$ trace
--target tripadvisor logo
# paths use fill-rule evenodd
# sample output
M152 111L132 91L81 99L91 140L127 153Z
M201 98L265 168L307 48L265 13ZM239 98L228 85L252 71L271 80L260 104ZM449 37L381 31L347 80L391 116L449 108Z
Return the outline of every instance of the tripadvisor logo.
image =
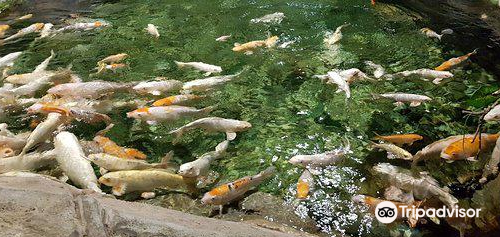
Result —
M470 218L479 217L480 209L468 209L460 208L455 204L455 208L451 209L444 206L438 209L434 208L420 208L413 205L402 205L396 206L393 202L387 201L383 201L376 206L375 212L375 216L378 221L382 223L387 224L394 222L398 217L403 218L413 218L417 219L425 217L434 218L442 218L449 217L462 218L466 217Z

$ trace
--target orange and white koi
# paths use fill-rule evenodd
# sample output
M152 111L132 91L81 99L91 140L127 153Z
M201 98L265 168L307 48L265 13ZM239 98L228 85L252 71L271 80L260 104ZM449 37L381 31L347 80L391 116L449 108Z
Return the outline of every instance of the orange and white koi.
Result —
M378 135L372 139L382 141L389 142L398 146L408 145L410 146L415 142L423 139L423 137L417 134L397 134L393 135L388 135L386 136Z
M439 40L441 40L444 35L448 35L453 34L453 30L449 29L445 29L441 31L441 34L439 34L429 28L422 28L420 31L425 35L430 38L435 38Z
M149 124L152 125L156 124L160 122L171 121L175 121L183 118L192 117L203 116L208 114L216 108L212 106L201 109L197 109L193 107L187 107L183 106L171 105L172 106L150 107L146 107L135 110L131 112L127 113L127 117L145 121Z
M248 55L253 53L253 52L256 48L263 47L271 48L275 46L277 41L279 40L279 36L272 36L265 40L260 40L248 42L243 44L235 43L233 49L231 49L235 52L243 52Z
M307 198L311 193L314 190L315 186L313 175L311 173L308 169L305 169L302 174L299 178L297 185L297 198L302 200Z
M474 51L463 56L458 57L449 59L449 60L443 63L439 66L435 68L435 70L440 71L447 71L451 69L460 64L468 59L473 55L477 53L477 49Z
M120 146L110 139L106 137L99 135L98 135L94 137L93 141L94 141L103 149L104 153L116 156L117 157L125 159L139 159L144 160L148 157L145 154L135 149L129 148L125 148Z
M6 38L1 42L4 42L11 41L25 36L26 35L37 32L39 32L43 29L44 25L44 23L36 23L20 30L15 34Z
M451 162L459 160L465 160L476 161L476 157L480 151L492 149L491 148L495 145L497 140L500 136L500 134L488 134L490 135L482 136L481 140L479 137L475 138L467 138L461 139L450 144L449 146L442 150L441 154L441 158L447 160L447 162Z
M202 99L206 97L202 96L201 96L189 94L184 94L186 95L177 95L171 96L155 101L152 105L156 107L162 106L179 105L186 105L191 103Z
M0 37L4 37L6 32L10 29L10 26L8 25L0 25Z
M201 200L203 204L218 205L224 205L229 203L242 196L253 187L257 186L267 179L271 177L275 172L276 168L272 166L256 175L252 176L247 176L232 182L221 185L204 194Z
M103 27L106 27L110 25L109 23L98 21L94 22L88 23L76 23L62 28L57 30L56 32L62 32L72 30L81 30L86 31Z

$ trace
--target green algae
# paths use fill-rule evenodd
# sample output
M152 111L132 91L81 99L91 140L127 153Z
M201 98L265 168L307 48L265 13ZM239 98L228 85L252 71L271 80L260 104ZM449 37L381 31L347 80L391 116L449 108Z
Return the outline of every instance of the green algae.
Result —
M475 65L469 65L454 72L455 76L438 86L417 77L373 82L357 82L351 86L352 98L347 101L344 94L312 77L334 68L348 69L354 67L365 70L364 61L368 59L384 66L389 73L420 68L433 68L451 56L461 55L466 52L454 52L444 55L440 44L421 35L413 16L404 17L405 13L393 8L385 11L383 3L373 10L365 0L335 1L238 1L234 0L214 1L136 1L126 0L97 6L90 18L101 19L111 23L111 27L93 31L60 34L30 44L27 51L15 65L14 72L29 72L53 50L58 54L49 69L63 68L71 64L74 71L87 81L96 79L123 82L147 80L162 76L185 82L203 77L202 73L178 69L173 61L199 61L222 66L226 75L244 70L241 77L221 88L210 92L210 96L198 106L217 105L214 116L250 121L254 128L239 134L236 140L230 143L228 155L212 168L222 175L220 182L231 181L246 175L252 175L271 165L278 166L277 176L259 188L263 191L290 198L292 190L302 170L288 163L288 159L295 154L311 154L331 150L349 143L353 151L343 165L351 169L336 169L321 175L322 191L315 200L335 199L336 207L330 211L347 215L352 210L351 195L362 193L376 196L385 186L372 183L371 166L379 162L388 162L383 153L369 150L369 140L376 134L417 133L426 137L426 143L449 136L474 132L477 118L465 118L461 111L465 109L477 110L486 106L496 99L489 94L497 89L493 78ZM121 145L133 147L146 152L152 162L158 162L169 150L175 150L175 162L185 163L206 152L211 151L224 138L223 134L205 134L199 130L185 135L177 145L173 145L169 131L188 121L151 126L126 118L126 109L119 109L110 114L116 125L107 135ZM471 172L480 172L483 163L461 163L445 164L440 161L431 161L420 168L428 171L444 185L456 183L459 176ZM232 43L264 39L269 35L279 35L283 42L290 40L297 41L286 49L259 50L253 56L231 52ZM386 92L403 92L428 95L434 100L414 109L407 106L395 107L390 100L376 100L373 95ZM131 57L125 61L130 67L113 74L94 76L97 61L109 55L126 52ZM323 45L323 34L345 23L351 24L343 30L344 39L336 52L327 51ZM279 25L249 24L250 19L276 11L284 12L287 18ZM320 223L325 231L334 229L356 234L361 215L341 225L331 227L332 223ZM78 124L70 129L82 138L89 139L103 127ZM162 37L156 39L147 34L143 28L150 23L157 25ZM214 38L229 34L233 37L226 43L216 42ZM322 202L311 201L307 206L313 210ZM134 95L121 95L116 98L126 100L138 97ZM14 127L27 129L27 120ZM414 153L425 144L420 143L411 149ZM489 132L495 132L496 126L488 125ZM409 167L409 163L394 161L399 165ZM369 227L362 232L369 233Z

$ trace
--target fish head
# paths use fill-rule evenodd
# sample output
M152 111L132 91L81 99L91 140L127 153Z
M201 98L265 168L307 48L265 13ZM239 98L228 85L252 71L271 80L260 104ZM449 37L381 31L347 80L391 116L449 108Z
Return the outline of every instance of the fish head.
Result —
M27 108L27 113L29 114L33 114L38 113L42 111L43 105L39 103L35 103L37 104L34 104Z
M252 129L252 124L248 122L244 121L240 121L240 123L238 127L238 130L241 131L245 131L250 129L251 127Z
M184 177L198 177L200 174L200 170L191 163L187 163L182 165L181 165L179 169L178 174Z
M208 193L205 193L201 200L202 204L207 205L215 205L220 201L220 197L215 195L211 194L211 192L206 192Z
M500 113L495 113L489 112L491 113L487 113L484 117L484 120L487 121L499 121L500 119Z
M107 173L99 178L98 182L107 186L116 186L120 183L119 179L114 177L113 174L114 173Z
M147 107L143 107L145 108L140 108L135 110L131 112L128 112L127 115L128 118L134 118L139 119L148 115L149 113L149 108Z
M91 154L87 156L87 159L92 162L94 162L94 163L99 161L101 157L100 155L96 154Z
M151 88L146 84L144 83L140 83L138 84L131 89L135 90L137 93L142 94L147 94Z
M357 204L365 204L365 200L366 196L364 195L356 195L352 197L351 200L353 202Z
M307 162L304 156L298 155L293 157L289 160L289 164L290 163L294 165L307 166L308 163Z

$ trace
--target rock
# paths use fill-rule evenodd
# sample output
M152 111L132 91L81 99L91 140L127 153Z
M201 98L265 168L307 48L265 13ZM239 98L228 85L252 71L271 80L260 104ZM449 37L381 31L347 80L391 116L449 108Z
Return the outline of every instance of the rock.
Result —
M196 216L146 204L121 201L84 190L80 190L70 185L40 176L24 177L0 176L0 227L2 236L49 236L53 237L82 236L95 237L108 236L215 236L239 237L266 236L274 237L299 236L294 234L284 233L242 223L238 223Z
M142 200L138 202L140 202L171 209L188 213L195 215L204 216L209 216L209 215L213 207L206 205L202 205L201 200L192 199L189 195L181 193L167 193L169 194L161 195L149 200Z
M267 193L257 192L252 194L246 198L241 202L242 209L251 212L253 216L257 215L263 217L268 220L279 223L302 230L313 233L318 231L315 223L312 219L308 218L304 219L295 214L295 209L291 206L287 204L280 198Z

